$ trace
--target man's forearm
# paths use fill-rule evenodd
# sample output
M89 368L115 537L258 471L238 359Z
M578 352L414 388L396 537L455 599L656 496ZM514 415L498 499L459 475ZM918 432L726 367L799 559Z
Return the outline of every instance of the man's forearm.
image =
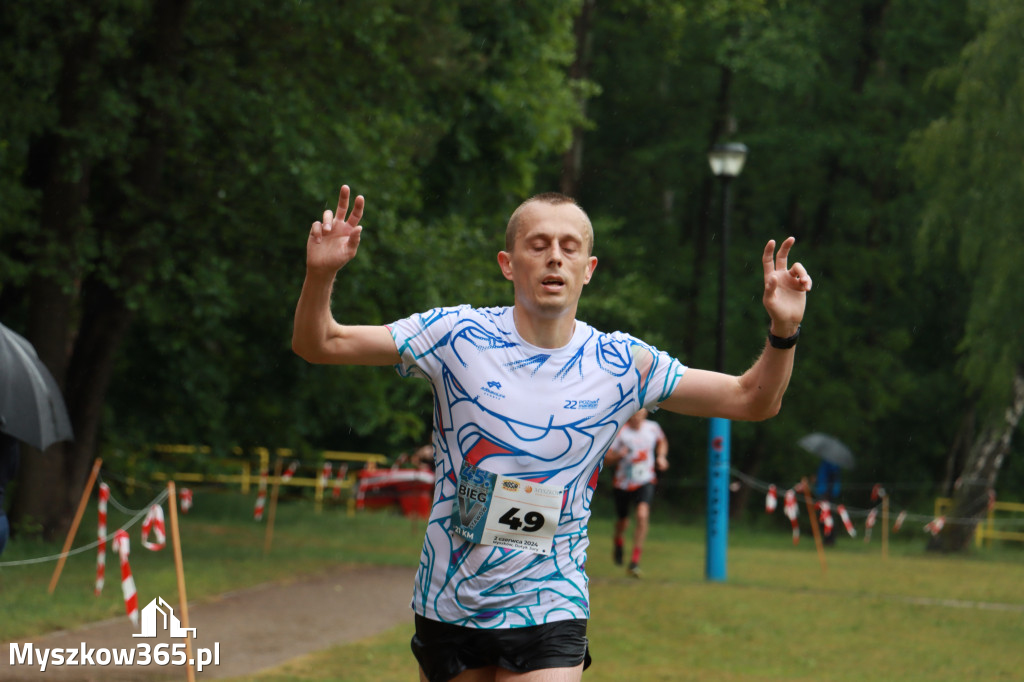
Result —
M766 342L765 348L756 362L739 379L742 389L748 397L748 409L753 420L765 419L776 415L781 408L782 400L791 379L795 357L795 348L785 349L774 348Z
M296 306L293 331L292 346L294 352L310 362L320 362L331 338L337 334L336 327L340 327L334 319L330 307L330 302L335 276L321 273L312 273L307 270L301 293Z
M296 308L292 345L294 352L310 363L323 364L385 366L398 364L400 356L390 331L387 327L380 325L343 325L337 322L332 315L330 301L334 278L308 272Z

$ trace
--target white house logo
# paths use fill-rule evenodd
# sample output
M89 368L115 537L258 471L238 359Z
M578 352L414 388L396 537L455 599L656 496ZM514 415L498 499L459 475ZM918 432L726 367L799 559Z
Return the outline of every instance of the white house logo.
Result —
M502 387L501 382L492 380L487 382L488 383L480 388L486 395L500 400L506 397L503 393L500 392Z
M216 641L212 648L198 648L193 652L187 638L196 639L196 628L184 628L172 608L162 597L156 597L141 611L141 633L132 634L132 638L158 638L165 632L170 639L183 641L151 643L143 640L132 647L111 648L90 646L84 642L74 647L38 647L32 642L10 644L9 662L12 667L20 665L33 666L44 672L49 668L88 666L190 666L200 673L207 666L220 664L220 644Z
M194 639L196 635L196 628L181 628L180 620L174 615L173 608L161 597L157 597L141 610L141 632L131 635L136 638L145 637L149 638L156 637L158 632L158 625L162 625L161 629L166 631L171 638L183 638L190 635Z

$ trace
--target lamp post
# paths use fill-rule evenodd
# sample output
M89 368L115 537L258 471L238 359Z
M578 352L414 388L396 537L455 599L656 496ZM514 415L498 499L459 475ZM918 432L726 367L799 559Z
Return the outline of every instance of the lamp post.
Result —
M726 562L728 531L729 498L730 440L731 424L728 419L712 418L709 424L706 562L705 569L706 580L724 581L726 577ZM722 210L723 220L720 238L720 258L715 370L722 373L725 368L725 318L728 246L731 214L731 181L741 173L746 157L748 148L741 143L715 144L707 155L713 173L722 180Z

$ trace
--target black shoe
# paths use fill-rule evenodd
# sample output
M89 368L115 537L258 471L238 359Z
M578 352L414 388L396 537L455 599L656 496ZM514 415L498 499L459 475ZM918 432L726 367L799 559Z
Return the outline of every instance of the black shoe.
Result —
M614 554L613 556L615 565L621 566L623 563L623 547L616 545L614 548Z

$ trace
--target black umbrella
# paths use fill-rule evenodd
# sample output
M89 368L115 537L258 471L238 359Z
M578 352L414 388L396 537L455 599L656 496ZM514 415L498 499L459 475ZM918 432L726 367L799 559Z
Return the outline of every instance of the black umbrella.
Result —
M40 360L34 348L26 339L0 323L0 430L43 451L55 442L72 439L73 432L60 389L51 373Z
M825 460L845 469L852 469L854 465L854 457L850 449L835 437L819 432L815 432L805 436L798 441L799 446Z

